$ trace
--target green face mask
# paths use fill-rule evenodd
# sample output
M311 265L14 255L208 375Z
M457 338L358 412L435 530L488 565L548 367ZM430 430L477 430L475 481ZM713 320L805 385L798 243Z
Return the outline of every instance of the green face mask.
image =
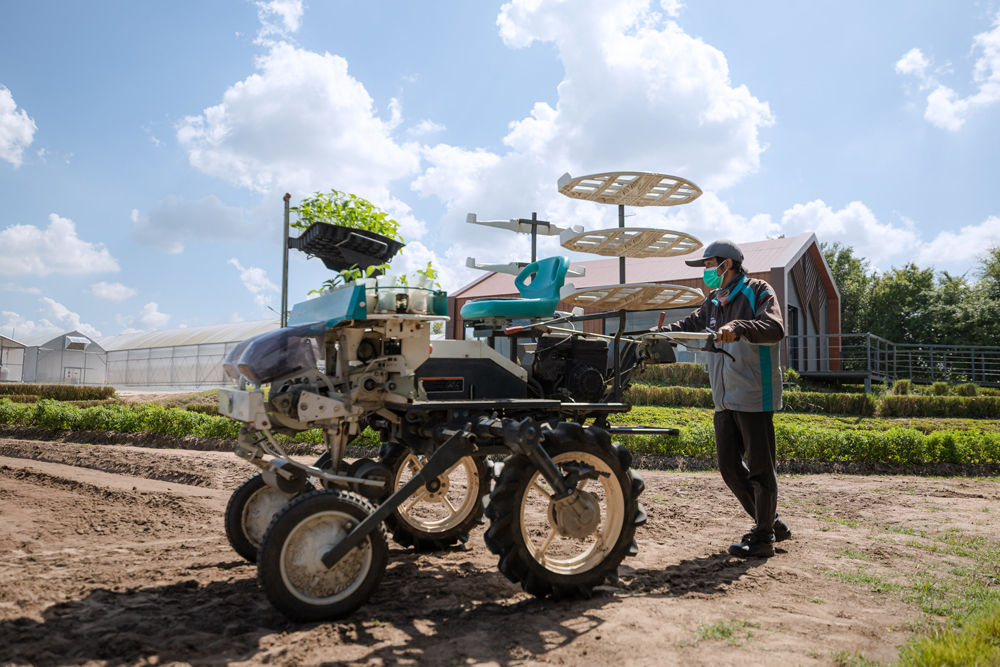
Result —
M706 285L711 289L715 289L721 286L723 278L717 271L718 267L711 267L709 268L705 268L703 274L703 279Z

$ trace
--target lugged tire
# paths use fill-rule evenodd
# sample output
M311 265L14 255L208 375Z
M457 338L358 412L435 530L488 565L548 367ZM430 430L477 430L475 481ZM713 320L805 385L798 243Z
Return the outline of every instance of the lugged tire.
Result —
M401 507L397 508L384 522L394 542L404 547L412 547L417 551L426 552L444 550L457 543L467 541L471 530L483 522L483 498L489 494L490 477L485 464L485 459L481 457L468 457L470 469L474 470L478 490L467 491L475 495L475 502L470 502L465 514L443 530L423 530L412 521L407 521L402 515ZM386 444L381 447L379 462L389 467L392 471L393 487L389 493L395 492L399 487L396 483L400 476L400 470L411 453L408 447Z
M645 513L637 500L644 486L641 476L629 469L631 454L622 446L612 442L606 430L563 421L553 429L545 432L543 445L554 461L580 460L584 458L601 463L601 468L610 473L602 493L607 497L620 492L620 506L614 510L616 526L608 526L608 512L603 511L599 531L618 530L618 535L604 555L594 546L587 552L592 554L576 569L550 562L546 555L540 563L532 553L541 549L535 544L530 550L526 543L526 521L522 509L533 480L541 475L525 455L513 455L507 458L491 496L486 511L490 526L485 536L486 545L499 559L499 570L512 582L519 583L526 592L538 597L552 596L556 598L589 597L594 587L617 575L617 568L624 558L638 553L634 538L635 528L645 522ZM597 481L590 481L584 490L596 489ZM583 545L583 541L573 541L567 544Z
M236 553L246 560L252 563L256 562L259 542L274 516L280 511L280 507L267 507L263 516L257 517L256 526L248 533L246 525L248 506L254 499L261 500L260 494L266 494L274 500L284 499L283 505L290 501L291 497L267 486L259 472L249 478L233 492L227 504L224 519L225 530L228 541ZM310 486L307 491L313 490Z
M258 581L266 596L277 609L293 620L309 622L341 619L349 615L366 602L378 587L388 562L388 545L384 524L380 522L364 541L328 571L319 558L343 536L342 524L348 520L356 526L376 509L364 498L352 492L333 489L314 491L296 498L277 514L262 539L258 554ZM316 597L336 586L338 574L350 577L349 585L327 597Z

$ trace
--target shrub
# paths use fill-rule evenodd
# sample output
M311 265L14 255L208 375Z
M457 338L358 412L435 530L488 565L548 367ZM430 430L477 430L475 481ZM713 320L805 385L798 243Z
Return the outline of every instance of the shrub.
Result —
M673 405L685 407L702 407L709 408L714 406L711 390L707 389L672 386L634 385L623 394L623 401L636 405Z
M8 395L3 397L14 402L19 403L34 403L39 400L39 396L35 395L23 395L16 394L12 395Z
M797 383L801 381L801 376L794 368L790 368L790 367L785 369L783 377L783 381L791 383Z
M876 413L878 405L877 399L869 394L828 393L810 392L790 392L783 394L783 402L787 410L797 412L816 412L832 414L852 414L866 416L872 416Z
M972 397L978 396L980 392L978 385L971 383L965 383L967 384L962 384L955 387L955 394L959 396Z
M30 395L57 400L100 400L115 397L115 391L113 387L107 386L59 385L17 384L0 384L0 396Z
M184 407L185 410L210 415L219 416L218 405L214 404L209 404L207 405L188 405Z
M706 387L710 384L707 369L703 364L689 363L677 363L673 364L662 364L647 366L639 377L645 383L653 382L676 386Z
M932 390L934 395L939 396L947 396L949 393L949 384L945 382L934 382L932 386Z
M903 396L908 395L912 392L912 382L908 379L902 379L894 381L891 394Z

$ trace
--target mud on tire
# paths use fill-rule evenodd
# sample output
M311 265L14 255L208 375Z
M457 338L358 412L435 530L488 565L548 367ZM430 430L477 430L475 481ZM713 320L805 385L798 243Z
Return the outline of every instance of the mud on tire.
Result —
M439 507L429 507L430 503L420 500L410 510L417 510L412 514L403 510L407 505L407 500L385 519L385 524L394 541L404 547L413 547L417 551L431 551L444 550L457 543L467 541L471 530L483 522L483 498L489 494L490 478L483 457L464 457L455 470L464 471L465 491L461 494L447 494L456 506L458 512L450 514L450 508L442 502L435 502ZM414 458L409 448L399 445L384 444L380 449L380 462L392 470L392 481L390 493L395 492L412 472L405 467L412 465ZM461 482L462 474L452 475L457 481ZM424 510L423 515L418 515L419 510Z
M552 493L544 479L526 456L514 455L507 458L485 510L491 524L485 536L486 546L500 558L499 569L510 581L520 584L525 591L538 597L589 597L593 588L615 573L622 560L638 551L634 538L635 528L644 523L646 516L637 498L645 487L642 478L629 468L632 457L627 449L611 441L609 434L601 429L564 422L545 432L543 446L556 463L579 461L592 465L610 476L588 481L582 490L596 494L601 505L601 522L595 533L581 540L557 537L548 524L546 503L542 492Z
M373 505L357 494L341 490L318 490L296 498L277 514L262 539L258 555L258 581L271 603L286 616L297 621L318 621L340 619L349 615L369 599L378 587L388 562L388 546L384 524L380 522L361 544L328 570L322 563L321 557L350 531L348 524L356 526L375 510Z

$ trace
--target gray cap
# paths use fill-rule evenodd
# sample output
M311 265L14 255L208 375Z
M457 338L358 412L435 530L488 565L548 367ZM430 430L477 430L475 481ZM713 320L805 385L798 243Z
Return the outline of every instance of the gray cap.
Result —
M686 260L685 263L690 266L705 266L706 260L712 258L731 259L735 262L739 263L743 262L744 256L738 245L727 239L720 239L708 245L705 249L701 259L690 260Z

